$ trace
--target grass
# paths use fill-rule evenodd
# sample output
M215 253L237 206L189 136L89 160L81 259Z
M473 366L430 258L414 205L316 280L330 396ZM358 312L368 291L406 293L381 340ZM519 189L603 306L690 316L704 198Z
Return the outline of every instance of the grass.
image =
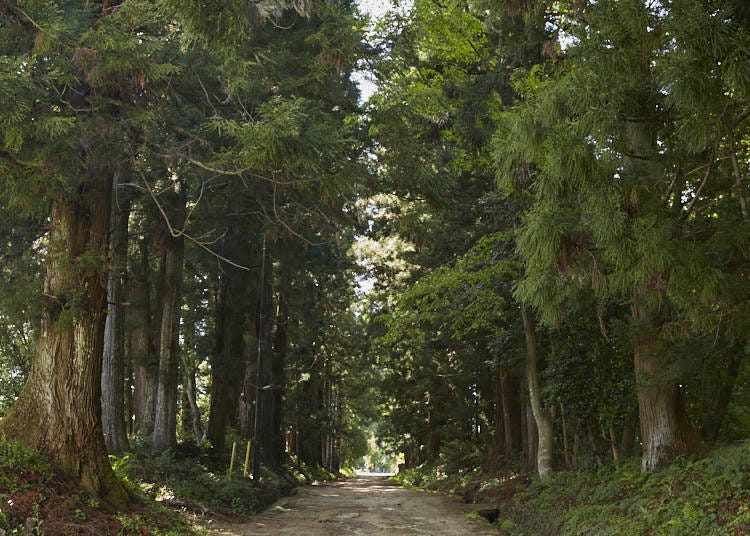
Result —
M473 501L497 503L499 515L496 524L507 536L544 535L630 536L737 535L750 534L750 443L718 448L702 459L679 459L669 466L655 473L642 473L638 459L629 460L619 466L584 472L556 472L543 480L512 475L489 475L476 472L449 475L427 468L403 472L397 479L405 484L454 491Z

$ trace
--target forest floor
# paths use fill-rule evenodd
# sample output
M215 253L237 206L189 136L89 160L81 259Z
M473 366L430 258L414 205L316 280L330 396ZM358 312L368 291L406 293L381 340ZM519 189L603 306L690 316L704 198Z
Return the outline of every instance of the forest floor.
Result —
M300 535L310 536L323 535L431 535L435 536L476 535L498 536L498 531L455 499L444 494L404 488L382 476L360 476L353 478L301 488L294 496L283 499L266 512L240 524L218 524L204 525L212 536L279 535Z

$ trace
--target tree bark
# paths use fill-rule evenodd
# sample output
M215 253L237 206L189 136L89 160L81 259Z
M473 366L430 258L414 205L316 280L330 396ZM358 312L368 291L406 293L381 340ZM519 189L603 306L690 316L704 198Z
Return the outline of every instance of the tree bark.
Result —
M518 398L520 386L517 376L504 369L497 369L495 381L496 410L495 415L496 427L500 435L497 446L498 452L502 451L505 456L509 458L513 456L513 451L521 447L520 405Z
M150 441L154 427L158 373L158 359L151 336L152 332L150 326L152 317L150 302L150 284L148 254L145 239L140 244L140 258L131 263L131 277L129 281L129 296L130 354L133 368L134 392L135 434L138 439Z
M273 264L270 253L270 248L264 246L263 272L260 285L259 302L259 321L258 325L259 357L257 365L257 395L256 400L257 406L256 411L255 452L257 456L256 466L262 465L273 468L278 467L274 453L274 391L279 387L273 383L273 339L274 310L273 295Z
M640 330L633 343L633 353L642 442L642 469L654 470L667 463L676 456L687 452L689 445L687 420L683 413L681 396L677 382L669 372L669 356L661 353L658 344L658 330L662 321L658 306L649 305L649 294L659 295L665 292L650 284L634 281L631 285L632 314ZM624 115L637 119L625 121L623 133L628 155L640 155L638 159L627 155L623 157L625 173L642 181L661 177L662 171L652 169L652 155L657 155L659 151L656 134L656 126L647 118L652 117L655 102L651 68L646 58L639 55L633 57L631 68L633 77L641 81L639 94L632 94L633 108L625 111ZM644 203L633 205L631 217L634 223L645 216L653 215L654 209ZM663 274L650 274L653 281Z
M286 444L284 430L284 421L283 404L286 382L285 374L288 340L288 323L289 315L288 302L286 294L288 286L284 281L278 294L276 314L276 324L274 336L273 360L271 370L273 390L271 394L272 404L271 416L272 420L272 428L268 431L272 436L272 451L269 457L269 461L273 467L279 468L283 465L286 451Z
M200 411L197 404L196 369L195 359L193 353L185 351L182 356L182 411L181 428L184 437L188 438L192 437L196 445L200 444L203 439L203 432ZM185 333L185 348L193 347L194 343L193 333L197 332L197 326L192 329L187 329L188 333Z
M656 470L679 455L685 454L689 451L690 433L678 384L669 371L667 356L660 354L651 316L648 312L644 300L645 290L635 292L633 309L634 313L641 326L641 332L634 343L634 359L637 395L641 428L642 450L642 469L647 470Z
M530 471L536 472L538 467L538 433L536 423L530 405L527 403L522 406L522 424L524 433L523 438L524 438L523 445L524 459L525 467Z
M494 451L499 454L501 452L507 454L506 449L508 442L506 438L508 431L508 426L504 417L509 412L504 403L503 380L506 375L505 371L499 367L496 367L494 378L494 399L495 397L494 418L495 430L493 443Z
M524 305L520 304L526 343L526 376L529 392L530 404L537 430L538 436L537 459L537 471L540 477L546 476L552 469L553 447L553 433L552 420L549 414L543 407L538 377L536 334L534 325Z
M252 350L257 347L257 329L251 314L246 314L243 324L243 346L245 347L244 360L244 368L242 384L239 395L238 406L239 433L241 438L248 439L252 437L254 414L255 386L257 354Z
M44 293L48 300L43 314L37 349L30 376L19 398L0 424L0 432L46 454L63 476L116 509L128 509L130 496L114 474L108 461L101 420L101 376L106 294L105 256L107 252L111 194L111 178L101 176L101 170L90 169L88 177L78 181L70 193L59 195L52 200L49 238L50 250L46 261L47 269Z
M173 236L171 234L162 236L163 243L162 266L163 273L161 327L159 343L159 372L156 401L156 408L152 446L152 452L159 452L174 448L176 444L176 430L178 374L178 344L181 292L184 252L184 239L181 235ZM168 213L172 219L171 224L178 227L182 225L186 199L182 192L169 197L167 202L170 206Z
M109 452L117 454L124 452L129 448L126 426L124 381L125 373L125 356L124 295L127 261L128 223L131 204L125 195L117 195L124 177L116 172L113 179L113 186L115 193L113 197L109 244L109 255L111 264L108 271L107 294L107 313L105 322L102 379L102 420L105 443Z
M225 449L227 427L232 425L238 408L238 401L241 385L243 358L246 353L243 327L245 316L243 305L245 301L242 295L241 282L236 274L230 271L221 274L215 312L215 333L214 346L211 358L211 398L207 436L215 453L219 456Z
M298 420L298 453L301 461L311 466L324 466L324 456L322 448L323 434L323 423L320 419L323 407L323 382L324 372L321 368L321 359L316 359L315 350L308 345L301 350L300 362L306 365L305 371L310 377L305 381L299 382L297 386L298 411L303 415Z

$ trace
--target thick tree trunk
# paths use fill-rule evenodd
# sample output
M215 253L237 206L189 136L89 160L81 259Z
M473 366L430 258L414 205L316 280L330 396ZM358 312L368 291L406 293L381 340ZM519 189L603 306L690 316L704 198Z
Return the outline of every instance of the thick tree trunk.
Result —
M634 348L634 356L642 445L642 469L647 470L656 470L679 455L686 454L689 449L689 436L687 423L683 414L681 397L677 383L670 376L666 360L655 351L655 341L651 339L640 339Z
M125 314L123 306L127 260L128 222L130 211L130 203L125 195L117 195L120 185L123 181L121 175L115 173L113 181L114 191L111 222L110 227L109 252L111 265L108 272L107 295L107 312L105 325L102 375L102 420L105 442L110 453L122 453L129 448L126 428L124 383L125 369Z
M131 499L114 474L108 461L101 423L101 375L106 293L105 255L107 250L110 209L111 180L93 175L77 183L71 192L53 199L50 222L49 247L44 295L49 299L43 314L37 349L29 379L20 397L0 424L0 432L46 454L64 477L77 483L80 487L119 509L127 509Z
M228 315L229 306L228 301L229 297L227 277L222 277L219 282L215 300L214 323L214 343L211 358L211 376L210 399L208 425L206 433L206 437L215 456L221 456L226 446L225 432L229 413L228 388L227 353L224 348L228 345L228 332L227 325L229 321Z
M521 309L526 345L526 376L529 392L530 405L536 425L538 436L537 459L537 471L540 477L544 477L552 470L553 450L553 430L551 417L543 406L538 377L536 337L535 327L523 303Z
M134 391L135 435L142 440L150 440L153 433L155 415L156 395L158 380L158 360L151 337L151 322L149 270L148 255L144 240L141 244L140 258L135 262L131 262L131 276L129 280L129 320L130 330L129 343L131 360L133 368Z
M156 402L156 408L152 448L153 452L164 451L176 447L177 396L178 378L178 343L182 278L184 253L184 239L181 235L177 236L164 236L162 260L163 277L162 282L162 302L161 329L159 343L159 373ZM168 202L172 205L169 213L172 218L172 226L178 226L182 224L185 205L185 196L181 192Z
M215 319L215 334L214 347L211 358L211 398L207 436L215 453L219 456L225 449L226 428L234 424L234 418L238 409L238 399L241 385L243 358L245 354L243 325L245 320L244 301L237 274L227 272L222 275L216 302Z
M256 337L257 329L255 323L249 314L245 318L243 324L243 345L245 348L243 378L238 403L239 436L245 439L249 439L252 437L254 414L255 386L257 354L253 351L257 346L257 341Z
M660 353L650 314L647 311L643 292L637 292L634 298L633 311L641 326L641 332L634 344L634 360L642 445L642 469L647 470L656 470L679 455L686 454L689 450L691 435L684 410L682 398L677 382L670 372L668 358Z
M687 420L684 415L678 383L669 371L669 356L662 353L658 346L658 329L662 321L658 307L648 303L664 300L663 291L651 285L634 281L631 287L632 313L639 330L633 345L633 354L641 431L642 451L642 469L654 470L667 463L676 456L687 452L689 440ZM624 139L628 155L623 156L624 174L634 177L639 181L654 181L661 177L662 169L654 169L652 157L659 153L655 125L652 121L656 89L653 85L653 73L646 57L638 55L633 57L631 68L633 78L639 81L639 92L632 95L632 108L623 111L623 115L632 119L627 119L624 124ZM633 206L631 217L634 224L643 218L655 215L655 209L644 203ZM650 274L653 281L663 274Z

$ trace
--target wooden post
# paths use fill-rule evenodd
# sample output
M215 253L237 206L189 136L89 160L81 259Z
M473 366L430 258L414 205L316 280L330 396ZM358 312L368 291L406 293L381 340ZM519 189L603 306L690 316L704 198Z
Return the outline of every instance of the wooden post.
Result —
M246 453L243 470L243 477L247 478L248 474L248 467L250 456L251 450L251 446L252 442L248 441L246 449Z
M231 475L233 471L233 468L236 456L236 448L237 444L234 440L233 444L230 462L228 473L228 477L231 478Z

